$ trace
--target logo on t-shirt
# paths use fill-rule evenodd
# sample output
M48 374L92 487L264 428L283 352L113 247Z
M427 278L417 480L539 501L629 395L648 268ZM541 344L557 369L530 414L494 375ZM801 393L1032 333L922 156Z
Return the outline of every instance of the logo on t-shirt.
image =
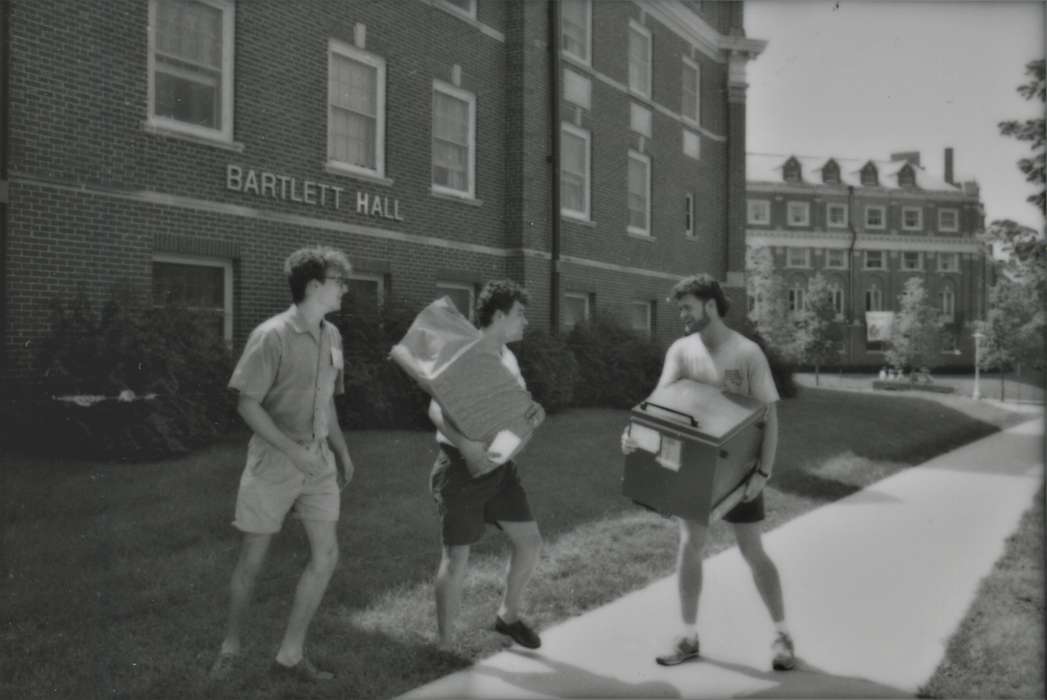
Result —
M744 393L744 379L741 370L737 369L726 369L724 372L723 388L728 391L738 393Z

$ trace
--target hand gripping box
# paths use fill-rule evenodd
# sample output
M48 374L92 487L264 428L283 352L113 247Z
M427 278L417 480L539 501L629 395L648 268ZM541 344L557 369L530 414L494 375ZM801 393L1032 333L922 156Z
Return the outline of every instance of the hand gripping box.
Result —
M631 436L641 447L626 457L622 487L624 495L641 505L662 513L707 523L719 518L741 500L746 482L754 469L761 449L766 405L753 398L725 392L714 386L684 379L657 390L647 399L632 409L628 428Z
M390 357L413 378L440 404L446 418L469 439L484 443L498 464L506 462L521 450L545 416L545 412L502 363L498 351L480 342L483 335L456 309L449 297L441 297L420 312L403 338L390 352Z

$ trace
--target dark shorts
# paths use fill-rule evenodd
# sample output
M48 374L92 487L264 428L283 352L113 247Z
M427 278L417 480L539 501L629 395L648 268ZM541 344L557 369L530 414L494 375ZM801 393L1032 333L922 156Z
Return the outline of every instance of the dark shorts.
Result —
M764 495L762 490L756 498L748 502L744 501L740 502L723 516L723 520L730 523L739 524L748 524L760 522L764 520L765 516Z
M460 452L455 447L439 444L439 451L430 475L430 488L442 520L442 540L445 545L453 546L474 544L482 538L487 522L498 527L498 521L511 522L529 522L534 520L525 491L520 481L515 464L511 461L478 478L472 477Z

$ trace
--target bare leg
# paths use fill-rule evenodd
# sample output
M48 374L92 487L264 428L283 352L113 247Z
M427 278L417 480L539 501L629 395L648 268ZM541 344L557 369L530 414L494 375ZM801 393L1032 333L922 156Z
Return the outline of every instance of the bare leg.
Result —
M702 558L706 537L707 527L698 522L680 518L680 539L677 569L678 575L678 587L682 621L688 625L695 625L697 617L698 605L703 583L702 570Z
M454 621L457 617L470 549L469 545L444 545L442 552L441 559L435 580L435 593L439 641L444 644L449 643L452 637Z
M243 623L252 597L257 576L263 565L272 536L271 534L244 533L238 559L230 580L230 611L226 633L221 648L222 654L236 654L240 652Z
M537 566L542 543L541 537L536 522L507 522L499 521L499 525L511 541L512 551L507 567L506 583L501 604L497 614L506 622L515 622L519 617L523 593Z
M302 658L306 634L310 623L322 599L338 559L338 549L334 522L314 520L302 520L310 543L311 557L299 580L287 627L276 658L279 663L289 666L297 664Z
M784 620L784 605L779 573L776 566L767 554L762 542L762 536L759 524L733 524L740 551L751 569L755 585L774 622L778 623Z

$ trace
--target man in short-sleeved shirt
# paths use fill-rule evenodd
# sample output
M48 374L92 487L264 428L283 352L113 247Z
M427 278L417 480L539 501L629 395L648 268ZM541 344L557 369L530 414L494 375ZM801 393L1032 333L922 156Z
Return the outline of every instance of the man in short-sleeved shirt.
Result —
M342 296L347 288L351 267L343 252L317 246L293 252L284 264L293 302L292 307L260 324L251 334L228 385L239 393L238 411L253 432L248 445L247 460L240 482L233 525L243 533L243 542L231 583L231 611L225 639L210 674L214 681L227 677L237 664L241 646L241 631L252 590L273 534L280 531L285 517L292 509L305 528L310 545L311 559L299 582L284 637L271 668L275 674L310 681L330 680L334 674L319 669L303 654L307 628L323 596L338 558L335 528L340 508L340 478L345 485L351 480L354 468L334 408L334 395L344 392L344 358L340 333L323 316L340 308Z
M723 517L732 524L741 553L751 568L755 584L776 626L777 635L772 645L774 670L789 670L795 667L793 643L786 624L781 584L777 568L764 549L759 523L765 518L763 489L773 470L778 438L776 403L779 397L767 359L757 344L727 326L722 319L730 306L716 280L707 274L681 279L672 292L688 335L674 342L667 352L658 387L666 386L680 379L689 379L755 398L768 405L757 471L747 484L743 500ZM660 665L671 666L699 657L699 647L696 620L702 581L702 555L706 534L705 524L681 518L678 574L682 627L671 650L655 659ZM625 432L622 437L622 449L626 454L636 449L636 443Z

